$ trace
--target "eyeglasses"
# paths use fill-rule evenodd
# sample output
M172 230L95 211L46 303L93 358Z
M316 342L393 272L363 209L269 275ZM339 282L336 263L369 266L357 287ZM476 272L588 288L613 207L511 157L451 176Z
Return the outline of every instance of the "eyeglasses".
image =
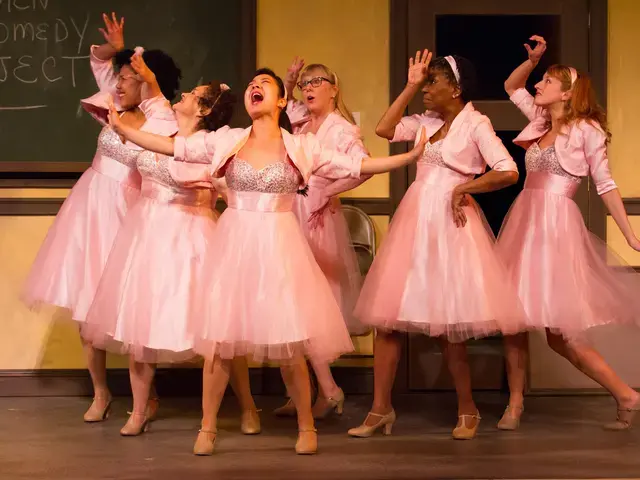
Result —
M308 80L298 82L297 87L301 90L310 84L311 86L315 87L319 87L322 83L322 81L325 81L331 84L334 84L334 82L327 78L318 76L319 77L314 77Z

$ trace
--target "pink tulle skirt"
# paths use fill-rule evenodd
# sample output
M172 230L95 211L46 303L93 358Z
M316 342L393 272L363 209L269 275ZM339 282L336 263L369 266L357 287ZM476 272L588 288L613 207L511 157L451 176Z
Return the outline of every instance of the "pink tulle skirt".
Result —
M329 181L316 177L312 177L309 183L308 197L298 195L294 204L294 211L317 262L328 281L345 320L347 328L352 335L361 335L369 331L370 327L362 324L353 314L356 302L359 295L362 282L362 277L355 252L351 244L351 239L347 223L341 210L339 198L332 199L332 208L325 210L322 220L322 225L311 229L308 222L315 197L321 195L322 189Z
M220 217L212 244L208 250L206 264L212 267L205 270L203 279L197 287L203 294L197 310L203 314L193 317L197 353L209 358L217 355L226 358L242 355L250 355L257 361L271 360L285 362L301 355L324 361L331 361L354 349L350 337L332 291L309 246L292 211L295 194L271 194L229 191L229 206Z
M410 186L393 218L389 233L365 280L355 313L365 323L383 329L419 332L434 336L445 336L451 341L457 342L499 333L515 333L524 325L524 312L507 277L506 272L495 253L493 240L479 207L474 202L464 208L467 219L466 225L460 229L455 225L451 209L451 192L456 185L468 181L470 177L446 168L429 164L419 164L416 181Z
M580 211L572 198L579 184L564 177L548 173L533 172L528 174L524 188L511 208L498 238L497 251L508 270L510 278L516 287L528 316L527 327L532 328L546 328L569 337L577 336L593 327L617 323L631 324L640 320L640 276L623 262L605 243L587 230Z
M189 330L189 319L202 317L202 313L196 306L196 301L208 294L200 287L204 269L213 267L204 263L206 250L210 248L214 236L216 215L211 206L211 190L193 190L182 193L176 193L163 186L150 184L145 180L140 198L125 219L115 241L83 330L83 336L100 348L131 355L139 362L158 363L185 361L195 356L193 335Z
M62 206L37 255L23 288L22 299L28 306L35 308L42 303L70 309L73 319L83 323L92 302L113 242L124 217L130 207L138 199L140 180L137 171L110 159L111 170L101 173L91 167L80 177Z

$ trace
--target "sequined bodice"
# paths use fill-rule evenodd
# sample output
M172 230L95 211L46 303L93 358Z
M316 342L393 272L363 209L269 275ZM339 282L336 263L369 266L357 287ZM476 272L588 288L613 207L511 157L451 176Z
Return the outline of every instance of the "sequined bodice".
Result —
M285 194L296 193L299 187L301 180L299 171L292 165L288 162L281 161L270 164L258 170L247 162L239 158L235 157L230 162L226 170L225 176L228 188L238 192L256 192L278 194Z
M174 181L168 169L168 162L170 158L164 155L158 154L148 151L143 151L137 158L137 167L142 177L143 182L151 180L173 188L178 188L180 187L178 183Z
M420 157L419 163L435 165L446 168L449 168L447 164L443 160L441 151L442 145L443 140L439 140L434 143L427 142L424 152L421 158Z
M550 173L564 177L579 183L581 178L572 175L565 171L559 163L555 149L553 145L543 149L535 142L527 151L525 156L526 172L545 172Z
M106 126L102 130L98 138L97 153L102 156L108 157L130 167L135 167L137 158L141 151L129 148L123 144L119 136L110 127Z

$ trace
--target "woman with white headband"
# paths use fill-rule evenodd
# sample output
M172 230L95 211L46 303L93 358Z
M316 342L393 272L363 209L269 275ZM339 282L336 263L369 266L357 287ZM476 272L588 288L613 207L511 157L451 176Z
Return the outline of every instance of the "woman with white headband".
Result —
M580 211L573 199L583 177L590 175L598 192L628 243L635 250L640 251L640 242L631 228L619 191L610 174L607 155L607 145L610 138L604 110L597 104L595 92L588 76L572 67L556 65L550 67L535 88L535 98L525 88L525 83L547 48L543 37L533 36L535 48L525 45L529 58L515 70L504 83L511 100L531 122L513 142L526 149L527 178L523 190L511 208L498 239L498 253L507 268L528 316L527 328L545 329L549 346L613 395L618 404L618 419L606 427L615 430L628 429L635 414L640 408L640 394L628 386L589 344L583 334L590 328L613 323L635 323L640 317L640 277L607 248L606 244L587 230ZM510 395L510 402L498 426L506 430L517 429L523 408L523 395L528 347L526 333L505 337Z
M473 93L475 75L473 65L467 60L459 56L438 57L431 62L431 53L426 50L409 61L408 83L403 91L380 120L376 133L395 142L412 140L420 126L425 126L429 140L419 161L416 179L406 193L393 219L389 234L366 279L356 309L356 316L362 321L377 328L374 352L374 399L372 409L362 425L349 431L351 436L368 437L381 427L389 435L396 416L391 404L391 392L399 359L403 332L417 332L438 338L458 395L458 423L452 434L455 439L473 439L481 418L472 396L471 377L464 340L500 333L517 333L524 322L524 315L515 291L495 254L493 239L479 208L468 195L497 190L513 184L518 180L517 166L494 131L488 118L477 111L469 101ZM425 113L402 118L410 101L420 90L424 93ZM487 164L493 169L484 174Z

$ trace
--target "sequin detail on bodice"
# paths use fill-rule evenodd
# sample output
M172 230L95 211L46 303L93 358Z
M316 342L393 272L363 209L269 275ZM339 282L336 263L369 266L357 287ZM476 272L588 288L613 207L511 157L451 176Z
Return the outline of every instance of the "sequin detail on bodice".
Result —
M144 151L137 157L137 167L144 181L151 180L173 188L180 188L180 186L172 177L168 168L168 163L171 158L164 155L158 154L148 151Z
M433 143L427 142L423 154L419 160L419 163L434 165L446 168L450 168L443 160L441 151L442 145L443 140L439 140Z
M258 170L247 162L237 157L230 161L227 167L225 175L228 188L238 192L256 192L276 194L285 194L296 193L301 183L301 179L299 171L292 165L288 162L280 161L270 164Z
M526 170L528 173L533 172L544 172L549 173L563 177L579 183L581 182L581 178L572 175L564 170L558 160L555 148L556 147L552 145L542 150L537 143L533 143L526 153L525 160Z
M127 166L135 168L137 158L141 151L129 148L124 144L122 142L119 136L110 127L106 126L102 130L98 138L97 150L97 154L114 160Z

